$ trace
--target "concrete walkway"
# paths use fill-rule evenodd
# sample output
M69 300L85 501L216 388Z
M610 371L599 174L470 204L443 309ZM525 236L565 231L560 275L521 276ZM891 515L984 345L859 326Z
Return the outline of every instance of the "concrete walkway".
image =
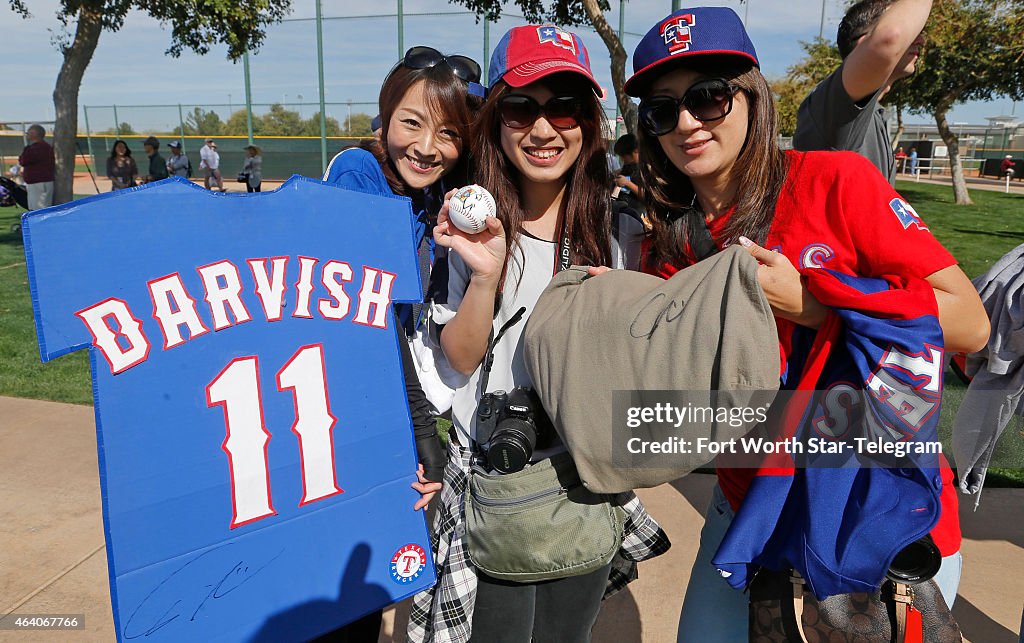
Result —
M42 633L0 632L0 641L114 641L102 522L93 413L90 407L0 397L0 544L0 614L85 613L86 630ZM597 643L675 642L677 617L714 479L711 475L691 475L674 483L638 492L650 512L660 520L674 543L670 553L641 565L639 580L605 604L593 635ZM977 513L962 506L964 572L954 612L967 638L976 643L1017 643L1024 593L1024 490L988 489ZM388 609L381 641L403 641L408 609L403 604Z

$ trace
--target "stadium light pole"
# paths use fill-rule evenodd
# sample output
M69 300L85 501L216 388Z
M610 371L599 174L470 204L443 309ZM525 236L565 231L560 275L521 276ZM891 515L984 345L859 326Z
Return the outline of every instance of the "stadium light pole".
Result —
M320 124L321 155L322 167L322 171L326 172L327 164L326 125L325 105L323 40L322 31L322 13L321 0L316 0L317 51L318 65L318 73L320 112L319 116Z
M178 104L179 126L179 141L182 147L183 153L185 149L184 144L184 123L182 107L180 103Z
M246 50L243 55L243 66L246 108L248 145L253 145L253 131L252 108L250 73L248 51Z
M673 0L671 5L672 7L672 11L673 13L681 9L681 0Z
M483 29L483 69L482 82L484 87L488 87L489 75L489 52L490 30L490 22L485 14Z
M819 34L818 38L822 40L823 36L825 19L826 5L826 0L822 0L821 18L820 21Z
M619 11L619 21L618 36L620 44L623 44L625 15L625 0L620 0ZM617 97L616 96L615 104L614 137L617 141L619 134L619 119L620 115Z
M404 21L403 0L397 0L397 19L398 41L398 60L402 60L405 52L404 43Z
M744 15L743 22L745 28L748 24L748 20L750 0L744 0Z
M95 164L95 155L94 155L91 137L91 132L88 119L88 107L83 105L84 118L86 131L87 141L87 147L89 154L92 159L93 164Z

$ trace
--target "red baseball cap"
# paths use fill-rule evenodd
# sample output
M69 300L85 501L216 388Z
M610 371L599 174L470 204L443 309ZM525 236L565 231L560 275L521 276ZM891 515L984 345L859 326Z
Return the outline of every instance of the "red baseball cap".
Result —
M582 75L590 81L599 96L603 94L602 88L596 81L590 68L589 55L582 41L577 35L553 25L546 24L517 26L508 31L499 42L492 54L490 63L488 88L492 89L499 80L503 80L512 87L521 87L558 72L573 72Z

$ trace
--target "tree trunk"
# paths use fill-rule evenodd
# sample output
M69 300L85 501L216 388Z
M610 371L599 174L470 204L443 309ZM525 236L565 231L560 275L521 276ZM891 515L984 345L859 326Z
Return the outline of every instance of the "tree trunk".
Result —
M638 111L636 106L624 92L626 52L616 33L608 23L596 0L583 0L582 4L592 25L604 42L611 56L611 76L615 95L620 114L623 118L628 133L636 133L638 118Z
M903 111L901 105L894 105L896 112L897 128L890 142L890 147L894 152L897 148L900 140L905 130L905 125L903 121Z
M55 111L55 123L53 135L56 166L54 193L54 204L69 202L73 197L73 181L78 127L77 123L78 97L82 78L97 46L102 29L103 11L84 5L79 12L74 41L63 50L63 62L57 79L53 96Z
M934 114L939 134L947 146L950 160L950 165L955 201L959 205L972 205L973 203L969 196L964 175L959 152L959 141L950 128L947 119L947 115L950 105L947 101L943 101L936 108Z

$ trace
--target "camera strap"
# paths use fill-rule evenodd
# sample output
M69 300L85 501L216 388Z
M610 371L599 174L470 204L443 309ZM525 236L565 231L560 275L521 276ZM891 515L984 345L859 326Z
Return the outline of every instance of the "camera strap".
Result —
M489 375L493 364L494 356L493 351L495 346L505 333L509 329L520 321L526 312L526 307L523 306L501 327L496 336L492 328L482 366L483 366L480 381L480 387L481 395L486 394Z

